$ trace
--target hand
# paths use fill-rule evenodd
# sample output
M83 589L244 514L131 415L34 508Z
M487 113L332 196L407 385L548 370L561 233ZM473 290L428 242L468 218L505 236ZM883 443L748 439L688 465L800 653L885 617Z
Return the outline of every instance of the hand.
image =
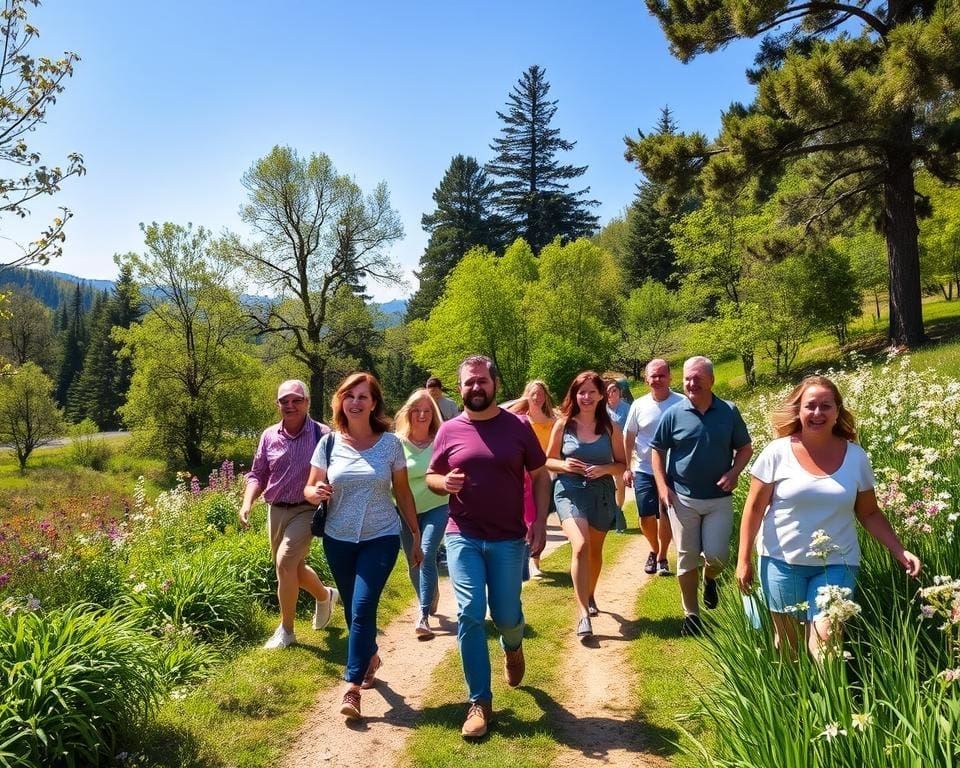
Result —
M634 473L631 469L626 469L623 474L623 482L625 487L632 488L634 480Z
M658 492L659 501L663 510L675 509L677 505L677 499L676 494L672 489L668 488L663 492Z
M737 486L740 474L729 471L723 474L716 484L720 489L726 492L732 492Z
M906 550L904 550L901 556L897 558L898 561L909 576L914 577L918 576L921 570L922 566L921 562L917 556Z
M250 511L251 511L249 506L243 505L238 512L239 524L242 529L249 529L249 521Z
M743 594L748 595L752 593L753 572L752 563L748 560L745 562L738 562L736 573L736 579L740 590Z
M544 549L546 544L546 525L545 521L539 522L535 521L528 525L527 533L525 539L530 548L531 556L536 557L540 555Z
M592 480L600 478L606 475L607 471L604 465L590 465L585 467L584 476Z
M332 496L333 490L332 485L326 482L320 482L315 485L315 494L318 499L318 502L329 501Z
M564 460L564 472L571 474L585 475L588 465L576 458L571 457Z
M415 568L420 566L424 560L424 556L419 539L418 539L413 542L411 550L411 566Z
M445 476L444 483L444 487L447 492L454 495L460 492L465 485L466 477L465 473L460 468L453 468Z

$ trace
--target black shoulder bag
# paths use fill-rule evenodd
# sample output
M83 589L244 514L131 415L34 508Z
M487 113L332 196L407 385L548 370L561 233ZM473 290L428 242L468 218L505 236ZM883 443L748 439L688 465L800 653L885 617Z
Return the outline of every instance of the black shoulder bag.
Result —
M311 533L318 538L323 536L328 510L328 501L322 501L314 512L311 521ZM329 438L325 446L325 454L328 477L333 447L335 438L332 430L328 435Z

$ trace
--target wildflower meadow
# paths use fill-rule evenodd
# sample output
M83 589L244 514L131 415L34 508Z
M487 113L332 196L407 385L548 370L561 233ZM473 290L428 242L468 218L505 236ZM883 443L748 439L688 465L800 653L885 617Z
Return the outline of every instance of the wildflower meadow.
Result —
M861 443L870 456L876 474L878 500L907 548L921 558L924 568L918 580L908 578L883 547L861 531L862 557L856 594L835 586L821 588L816 607L842 629L842 647L819 662L803 652L794 659L774 648L769 614L761 607L751 618L731 581L705 647L716 676L702 694L700 715L713 723L715 736L705 745L689 737L682 746L703 765L736 767L833 768L840 766L900 766L904 768L948 768L960 764L960 525L954 487L960 472L960 382L931 370L913 371L908 358L893 358L879 369L862 365L826 373L837 383L857 421ZM766 418L786 391L759 397L744 410L757 450L773 436ZM811 542L811 552L831 547L828 536ZM759 594L751 605L763 606Z

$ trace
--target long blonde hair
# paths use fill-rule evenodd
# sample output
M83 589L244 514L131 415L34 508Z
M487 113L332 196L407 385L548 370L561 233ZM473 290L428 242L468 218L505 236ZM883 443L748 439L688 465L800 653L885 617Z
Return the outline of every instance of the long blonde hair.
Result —
M806 377L794 388L783 402L771 415L771 425L779 438L801 432L801 424L799 414L802 397L806 390L814 386L819 386L830 390L834 397L837 410L837 419L832 431L834 435L856 442L857 436L854 417L844 406L842 395L834 382L824 376L812 375Z
M426 388L415 389L394 416L395 433L404 440L408 440L410 431L410 411L419 400L425 399L429 402L432 413L431 421L428 430L431 441L442 423L442 417L436 402Z
M525 387L522 395L515 403L510 406L509 410L514 413L521 414L529 414L532 401L531 397L535 389L538 387L544 392L544 402L542 408L542 412L545 417L552 421L557 418L554 405L548 388L544 380L539 379L535 379L528 382Z

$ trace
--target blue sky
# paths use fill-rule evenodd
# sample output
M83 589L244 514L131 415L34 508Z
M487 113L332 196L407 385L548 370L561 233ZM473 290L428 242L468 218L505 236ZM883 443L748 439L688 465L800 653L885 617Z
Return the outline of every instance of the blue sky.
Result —
M747 42L685 65L670 56L664 36L641 2L417 2L413 3L208 0L155 2L46 0L30 17L42 34L33 53L53 56L70 49L82 56L71 81L30 143L52 165L74 150L84 155L88 175L69 181L55 201L73 210L64 253L50 268L92 278L114 278L113 253L143 249L139 222L170 221L243 232L237 212L244 198L240 175L275 144L289 144L301 153L324 152L367 191L384 179L407 235L390 253L408 272L410 288L369 286L378 300L403 297L417 286L412 275L427 238L420 226L420 215L433 209L431 196L454 154L464 153L486 163L509 91L530 64L543 66L559 108L553 123L578 146L563 160L590 167L582 181L600 203L601 224L619 213L631 199L640 174L623 159L623 135L653 128L662 106L669 104L681 129L716 134L721 112L732 100L751 101L753 92L743 75L757 46ZM8 218L2 222L2 236L31 240L52 212L37 204L27 229ZM14 256L11 244L0 240L0 262Z

